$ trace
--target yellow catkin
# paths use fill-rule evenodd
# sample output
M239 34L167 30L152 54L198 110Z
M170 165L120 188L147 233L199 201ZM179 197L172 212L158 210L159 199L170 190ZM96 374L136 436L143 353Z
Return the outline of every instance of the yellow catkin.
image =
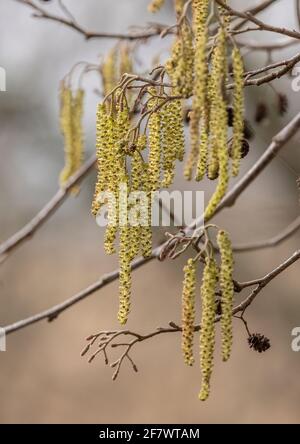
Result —
M188 154L188 157L185 163L184 170L184 176L186 180L191 180L193 176L193 172L197 162L199 151L199 137L200 137L199 133L200 117L197 112L192 110L190 113L190 150Z
M147 220L145 220L140 229L141 231L140 246L142 254L144 258L148 258L152 256L152 197L151 186L149 178L149 168L148 164L144 163L143 168L143 175L142 173L143 181L143 188L146 192L147 196L147 203L148 207L147 212Z
M172 84L175 95L180 95L187 98L192 94L193 88L194 58L193 33L187 21L184 21L179 29L171 50L171 56L167 61L165 67Z
M84 152L83 130L82 125L83 109L84 91L79 88L74 98L70 88L63 84L61 90L61 106L60 123L61 131L65 140L65 165L60 175L59 181L61 186L64 186L70 177L79 169L82 164ZM78 187L72 189L73 193L78 193Z
M239 50L237 47L234 47L232 54L233 75L234 79L233 107L233 130L232 153L232 172L233 176L237 176L239 172L241 157L241 150L244 131L244 95L243 91L244 85L244 69L243 60Z
M100 103L97 108L96 121L96 146L97 168L97 178L91 212L95 216L96 216L102 204L98 200L100 192L104 191L107 186L107 175L108 171L107 167L108 145L107 131L108 121L108 117L105 104Z
M132 57L130 52L130 48L128 44L129 43L123 43L120 48L120 79L123 74L127 73L129 74L133 72L133 68Z
M225 131L224 124L227 132L227 119L224 123L223 116L224 101L223 96L224 81L226 77L226 36L224 30L220 29L217 38L216 46L215 46L212 57L212 70L210 78L208 92L210 103L210 121L211 143L211 150L208 168L208 177L212 180L216 179L219 174L219 148L224 142L224 133ZM222 140L219 139L222 132Z
M196 277L196 264L193 259L189 259L184 269L184 278L182 298L182 351L185 363L190 366L194 364L193 349L194 332L195 310L195 299Z
M128 225L120 228L119 262L120 271L119 280L119 304L118 319L121 325L126 324L130 310L131 284L131 271L130 242L131 239L130 232Z
M63 83L61 87L60 98L61 103L60 118L60 124L61 132L64 138L65 164L64 168L60 174L60 185L63 186L71 175L74 168L73 136L72 131L72 90Z
M195 53L195 73L194 88L193 109L200 114L202 109L205 105L205 100L207 85L208 66L207 62L206 51L208 37L207 22L209 7L209 0L193 0L193 28L196 42Z
M83 110L84 92L82 89L78 89L75 98L74 96L73 104L74 112L72 121L73 125L73 140L75 155L75 170L79 169L82 164L84 156L84 144L82 124Z
M176 159L182 161L184 154L184 127L182 115L182 106L180 100L175 100L166 104L161 111L162 123L162 135L163 157L163 166L164 176L161 185L163 187L168 187L173 183L175 172L175 163Z
M217 41L213 56L211 79L209 91L210 97L210 120L211 142L211 157L209 161L208 172L210 179L215 178L215 172L219 177L218 184L214 193L209 202L205 211L205 221L209 220L213 215L219 203L224 196L228 188L229 178L228 166L229 158L227 143L227 108L226 103L223 97L223 89L226 72L226 38L224 30L220 29Z
M217 241L220 252L221 259L220 274L220 286L222 294L221 301L222 312L221 319L222 343L222 355L223 361L227 361L229 359L231 352L233 338L232 319L232 314L234 294L233 271L234 261L231 242L228 234L225 230L220 230L217 237Z
M215 258L207 257L203 275L203 280L201 288L202 308L201 330L200 335L200 363L202 378L201 389L199 395L200 400L204 401L208 398L210 390L210 381L213 368L213 359L215 343L215 294L217 282L217 276L218 272Z
M209 143L209 109L207 104L202 110L201 129L200 134L199 153L197 166L196 179L198 181L202 180L206 173L207 166L207 162Z
M110 93L116 85L118 81L117 58L118 55L117 46L114 46L109 52L102 65L101 70L103 86L103 91L105 96L106 95Z
M159 111L153 111L150 116L148 125L149 133L149 162L148 171L151 191L156 191L160 186L161 159L161 116ZM158 102L155 100L153 107L154 109Z
M131 160L131 185L130 192L146 192L144 181L144 163L143 159L141 155L141 151L146 147L146 136L143 135L138 138L136 145L136 149L133 154ZM137 220L131 221L132 225L130 227L132 239L132 259L137 256L139 251L140 247L142 232L142 218L143 214L137 213ZM142 204L137 196L136 203Z
M115 204L117 216L121 213L121 208L119 208L119 187L125 179L127 184L126 171L126 158L125 153L127 142L126 137L129 127L129 117L128 108L121 109L123 110L118 110L115 121L111 115L109 118L109 131L108 135L109 145L109 157L110 161L108 167L108 191L115 194ZM108 223L106 230L104 242L104 247L107 254L112 254L116 251L114 245L118 229L118 219ZM110 213L110 208L107 209Z
M161 9L165 2L165 0L152 0L150 4L148 6L148 11L152 13L156 13L157 12Z

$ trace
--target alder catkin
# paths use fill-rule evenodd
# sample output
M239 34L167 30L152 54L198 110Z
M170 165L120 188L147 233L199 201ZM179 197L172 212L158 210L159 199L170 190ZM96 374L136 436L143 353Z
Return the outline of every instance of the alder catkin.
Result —
M202 308L202 313L200 337L200 363L202 378L201 389L199 395L199 399L203 401L208 398L210 390L210 380L213 368L213 359L215 343L215 295L218 271L216 262L214 258L207 257L203 275L203 280L201 288Z
M216 46L213 54L211 79L209 91L210 99L210 120L211 142L211 156L209 160L208 175L213 180L218 174L218 184L205 210L205 221L208 221L213 215L218 205L224 196L228 188L229 178L229 154L227 144L228 118L227 113L227 106L223 96L224 92L223 89L226 73L226 38L224 30L222 28L219 32Z
M103 87L103 91L105 96L111 92L116 85L118 81L117 57L118 53L117 46L114 46L109 52L102 65L101 70Z
M148 170L150 186L152 191L156 191L160 186L161 159L161 116L159 111L153 111L150 116L148 125L149 131L149 161ZM154 109L157 104L157 101L155 101Z
M61 186L63 187L71 176L79 169L82 164L84 153L83 128L82 125L83 110L84 90L78 89L74 98L70 88L63 83L61 89L61 100L60 123L61 130L65 143L64 147L65 153L65 165L60 174L59 181ZM72 192L77 193L79 188L73 187Z
M108 117L105 104L102 103L98 104L96 118L96 147L97 169L97 180L95 186L94 198L93 198L91 211L94 216L96 216L102 204L99 201L99 193L104 191L107 186L107 179L108 169L107 165L108 149L108 140L107 136L108 126Z
M119 262L120 271L119 280L119 303L118 320L121 325L125 325L127 321L130 310L131 284L131 268L130 245L130 231L128 225L127 225L120 228Z
M221 257L220 276L220 286L222 294L221 301L222 312L221 319L222 343L222 355L223 361L227 361L229 359L231 352L233 336L232 327L232 314L234 294L233 273L233 268L234 262L231 243L228 233L223 230L218 231L217 241Z
M207 162L209 143L209 110L208 104L202 109L201 128L200 132L199 151L198 160L196 174L196 180L199 181L203 179L206 173L207 166Z
M239 173L240 163L242 155L242 143L244 135L244 95L243 91L244 85L244 71L243 60L240 53L239 49L235 46L232 53L233 73L234 81L233 104L233 130L232 153L232 172L233 176L237 176Z
M181 103L179 100L173 100L165 105L162 109L161 113L162 133L162 150L163 158L162 163L164 175L161 185L163 187L168 187L173 183L175 172L175 165L176 159L182 161L184 154L184 128Z
M182 351L185 363L190 366L194 364L193 349L194 332L195 310L195 298L196 276L196 264L193 259L189 259L184 269L184 277L182 297Z
M192 110L189 114L190 120L190 148L187 159L184 166L184 171L183 173L186 180L191 180L192 178L194 169L197 163L199 152L199 134L200 116L196 111Z

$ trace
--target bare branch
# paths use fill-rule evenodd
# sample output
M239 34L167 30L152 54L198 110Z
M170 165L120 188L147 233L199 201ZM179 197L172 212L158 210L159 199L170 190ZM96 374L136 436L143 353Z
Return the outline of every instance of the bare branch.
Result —
M3 260L11 251L33 235L39 227L40 228L60 206L69 195L69 191L74 185L79 183L92 169L96 161L96 156L92 156L67 182L64 188L59 189L49 202L45 205L33 219L20 230L7 240L0 245L0 258Z
M34 10L34 17L38 19L43 19L51 21L62 24L70 28L84 36L88 40L96 38L109 39L137 40L146 39L160 35L167 27L157 24L152 24L149 29L138 32L124 33L95 32L86 30L81 26L73 19L72 20L69 13L67 18L48 13L48 11L35 3L34 1L30 0L15 0L27 6Z
M285 28L281 28L269 25L256 18L251 12L241 12L233 9L229 6L222 0L214 0L227 11L228 11L230 15L242 18L255 24L259 27L259 30L282 34L300 40L300 33L294 30L290 30Z
M247 252L255 250L263 249L277 246L282 242L287 239L299 230L300 226L300 216L298 216L292 223L281 232L277 235L267 240L250 243L238 244L233 246L233 250L236 252Z
M62 303L48 309L35 315L14 323L10 325L5 326L4 330L6 334L9 334L46 319L49 321L56 319L60 314L69 308L93 294L100 289L106 286L119 278L119 269L105 275L95 282L88 287L73 296ZM134 261L133 262L131 267L133 271L134 270L149 262L157 256L153 255L148 258L140 258Z

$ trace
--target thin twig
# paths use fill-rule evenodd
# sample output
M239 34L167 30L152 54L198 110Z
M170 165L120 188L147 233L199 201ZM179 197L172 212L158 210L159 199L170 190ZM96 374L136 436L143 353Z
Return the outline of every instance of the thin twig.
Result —
M61 205L69 195L69 191L74 185L79 183L93 168L96 161L96 156L93 155L68 181L64 187L59 189L55 195L50 200L36 215L34 218L21 229L7 240L0 245L0 258L5 259L5 256L34 234L52 215Z
M266 240L249 243L238 244L233 246L233 250L236 252L247 252L266 248L275 247L298 231L300 227L300 216L298 216L293 222L277 235L271 238Z

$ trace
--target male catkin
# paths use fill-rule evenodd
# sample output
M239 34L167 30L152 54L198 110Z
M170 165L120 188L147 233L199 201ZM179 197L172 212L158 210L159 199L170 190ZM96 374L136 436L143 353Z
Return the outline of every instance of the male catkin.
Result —
M202 308L202 313L200 337L200 364L202 375L201 389L199 395L199 399L203 401L208 398L210 390L210 380L213 368L213 359L215 343L215 295L218 271L215 259L211 257L207 257L203 275L203 280L201 288Z
M220 252L221 259L220 276L220 286L222 294L221 301L222 312L221 319L222 341L222 355L223 361L227 361L230 356L232 345L233 336L232 327L232 314L234 293L233 274L233 266L234 262L231 243L228 233L224 230L220 230L217 237L217 241Z
M237 176L239 173L240 164L242 153L242 142L244 135L244 95L243 91L244 85L244 70L243 61L239 49L235 46L232 53L233 74L234 80L233 107L233 130L232 153L232 172L233 176Z
M195 298L196 276L196 263L193 259L189 259L184 269L184 277L182 297L182 351L185 363L190 366L194 364L193 349L194 330L195 312Z
M60 123L61 131L64 137L65 143L64 149L65 151L65 165L60 175L59 181L61 186L64 186L70 177L79 169L82 164L84 153L83 131L82 124L83 110L84 90L78 89L74 98L70 88L63 83L61 90L61 104ZM73 188L72 192L77 192L78 188Z

